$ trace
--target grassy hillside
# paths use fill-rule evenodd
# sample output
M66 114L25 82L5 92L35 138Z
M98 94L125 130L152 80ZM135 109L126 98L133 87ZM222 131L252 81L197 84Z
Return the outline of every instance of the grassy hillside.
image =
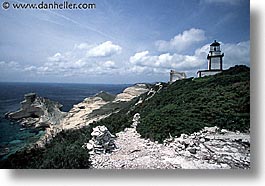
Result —
M248 131L250 126L250 69L245 66L236 66L217 75L200 78L191 78L177 81L172 84L165 87L161 92L157 94L151 99L145 102L138 110L141 115L141 123L137 128L138 131L143 137L162 142L165 138L169 137L169 133L173 136L177 136L184 132L188 134L197 131L206 126L217 126L221 128L225 128L233 131L238 130L244 132Z

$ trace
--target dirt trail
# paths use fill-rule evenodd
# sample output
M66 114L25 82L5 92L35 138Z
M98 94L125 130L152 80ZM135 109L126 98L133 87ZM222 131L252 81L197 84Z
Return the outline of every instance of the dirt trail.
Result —
M109 154L99 154L91 155L92 164L94 169L169 169L182 168L186 169L213 168L221 168L217 165L209 164L205 162L199 161L191 161L180 155L172 148L166 146L162 144L159 144L140 138L140 134L138 134L135 127L127 128L122 132L116 134L117 136L115 143L117 147L116 151Z

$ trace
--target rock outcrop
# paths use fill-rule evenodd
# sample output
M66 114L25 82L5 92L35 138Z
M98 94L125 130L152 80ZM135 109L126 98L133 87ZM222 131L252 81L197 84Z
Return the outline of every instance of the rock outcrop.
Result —
M84 101L78 104L73 106L73 107L68 113L66 117L62 120L61 125L63 129L67 129L80 128L90 124L91 123L95 121L97 121L108 116L109 115L98 115L94 117L90 117L89 119L88 115L90 114L95 110L100 109L100 108L110 102L106 100L105 100L99 95L95 95L95 96L84 99Z
M141 114L137 113L133 116L132 125L130 125L134 128L138 127L137 126L140 122L140 115Z
M89 150L89 154L93 154L110 153L116 148L116 144L115 146L114 141L115 136L110 133L108 129L104 126L98 126L94 128L93 127L93 132L91 133L92 139L88 142L90 143L85 144L85 147Z
M44 110L41 107L40 101L36 101L37 97L35 93L29 93L24 95L24 100L20 103L21 105L21 109L15 112L8 113L7 116L8 118L16 120L24 118L32 117L33 118L40 117L44 114Z
M155 86L148 91L146 101L150 99L163 88L163 87L162 83L156 83Z
M65 115L65 113L60 110L62 106L62 105L57 102L55 102L45 98L39 97L34 93L28 93L30 94L25 94L25 100L21 102L21 106L20 110L6 114L6 117L12 120L18 120L25 127L29 127L44 128L51 127L51 125L57 125Z
M149 90L148 86L145 84L137 84L131 87L126 88L123 92L117 95L114 101L114 102L129 101L136 97L137 97L144 93L148 92Z
M61 123L63 129L81 128L101 119L108 117L111 113L119 111L119 105L124 104L122 103L128 102L144 93L148 92L150 90L146 84L137 84L127 88L121 93L115 96L105 92L101 92L91 97L87 98L82 102L76 105L75 104Z
M168 139L164 141L164 144L169 147L174 149L178 154L187 158L187 159L194 160L194 159L206 162L213 165L218 165L222 168L239 168L246 169L250 168L250 135L237 132L233 132L223 129L220 131L218 127L206 127L202 130L194 133L190 135L182 134L181 137Z

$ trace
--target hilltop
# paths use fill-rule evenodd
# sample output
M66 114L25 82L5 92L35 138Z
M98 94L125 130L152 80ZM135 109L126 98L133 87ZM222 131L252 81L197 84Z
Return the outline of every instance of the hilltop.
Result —
M189 134L198 131L204 127L217 126L222 129L223 128L234 131L248 132L250 127L250 69L245 66L235 66L218 74L201 78L193 78L185 79L163 86L163 89L152 98L145 102L135 110L142 115L141 122L137 129L143 137L153 140L157 140L161 142L171 134L173 136L178 136L183 133Z

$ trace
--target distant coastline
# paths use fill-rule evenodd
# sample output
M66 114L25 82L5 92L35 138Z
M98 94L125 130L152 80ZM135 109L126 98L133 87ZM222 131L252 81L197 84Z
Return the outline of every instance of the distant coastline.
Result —
M83 84L61 83L48 83L26 82L0 82L0 126L1 124L0 133L0 149L9 148L11 154L12 153L24 147L28 144L38 140L40 134L35 134L34 130L28 129L24 130L19 123L10 121L4 118L5 113L19 109L20 103L23 99L24 94L31 92L35 92L42 97L46 97L52 100L60 102L63 106L62 111L68 111L76 104L84 100L84 98L94 95L103 90L104 91L114 94L120 93L124 89L130 85L96 84Z

